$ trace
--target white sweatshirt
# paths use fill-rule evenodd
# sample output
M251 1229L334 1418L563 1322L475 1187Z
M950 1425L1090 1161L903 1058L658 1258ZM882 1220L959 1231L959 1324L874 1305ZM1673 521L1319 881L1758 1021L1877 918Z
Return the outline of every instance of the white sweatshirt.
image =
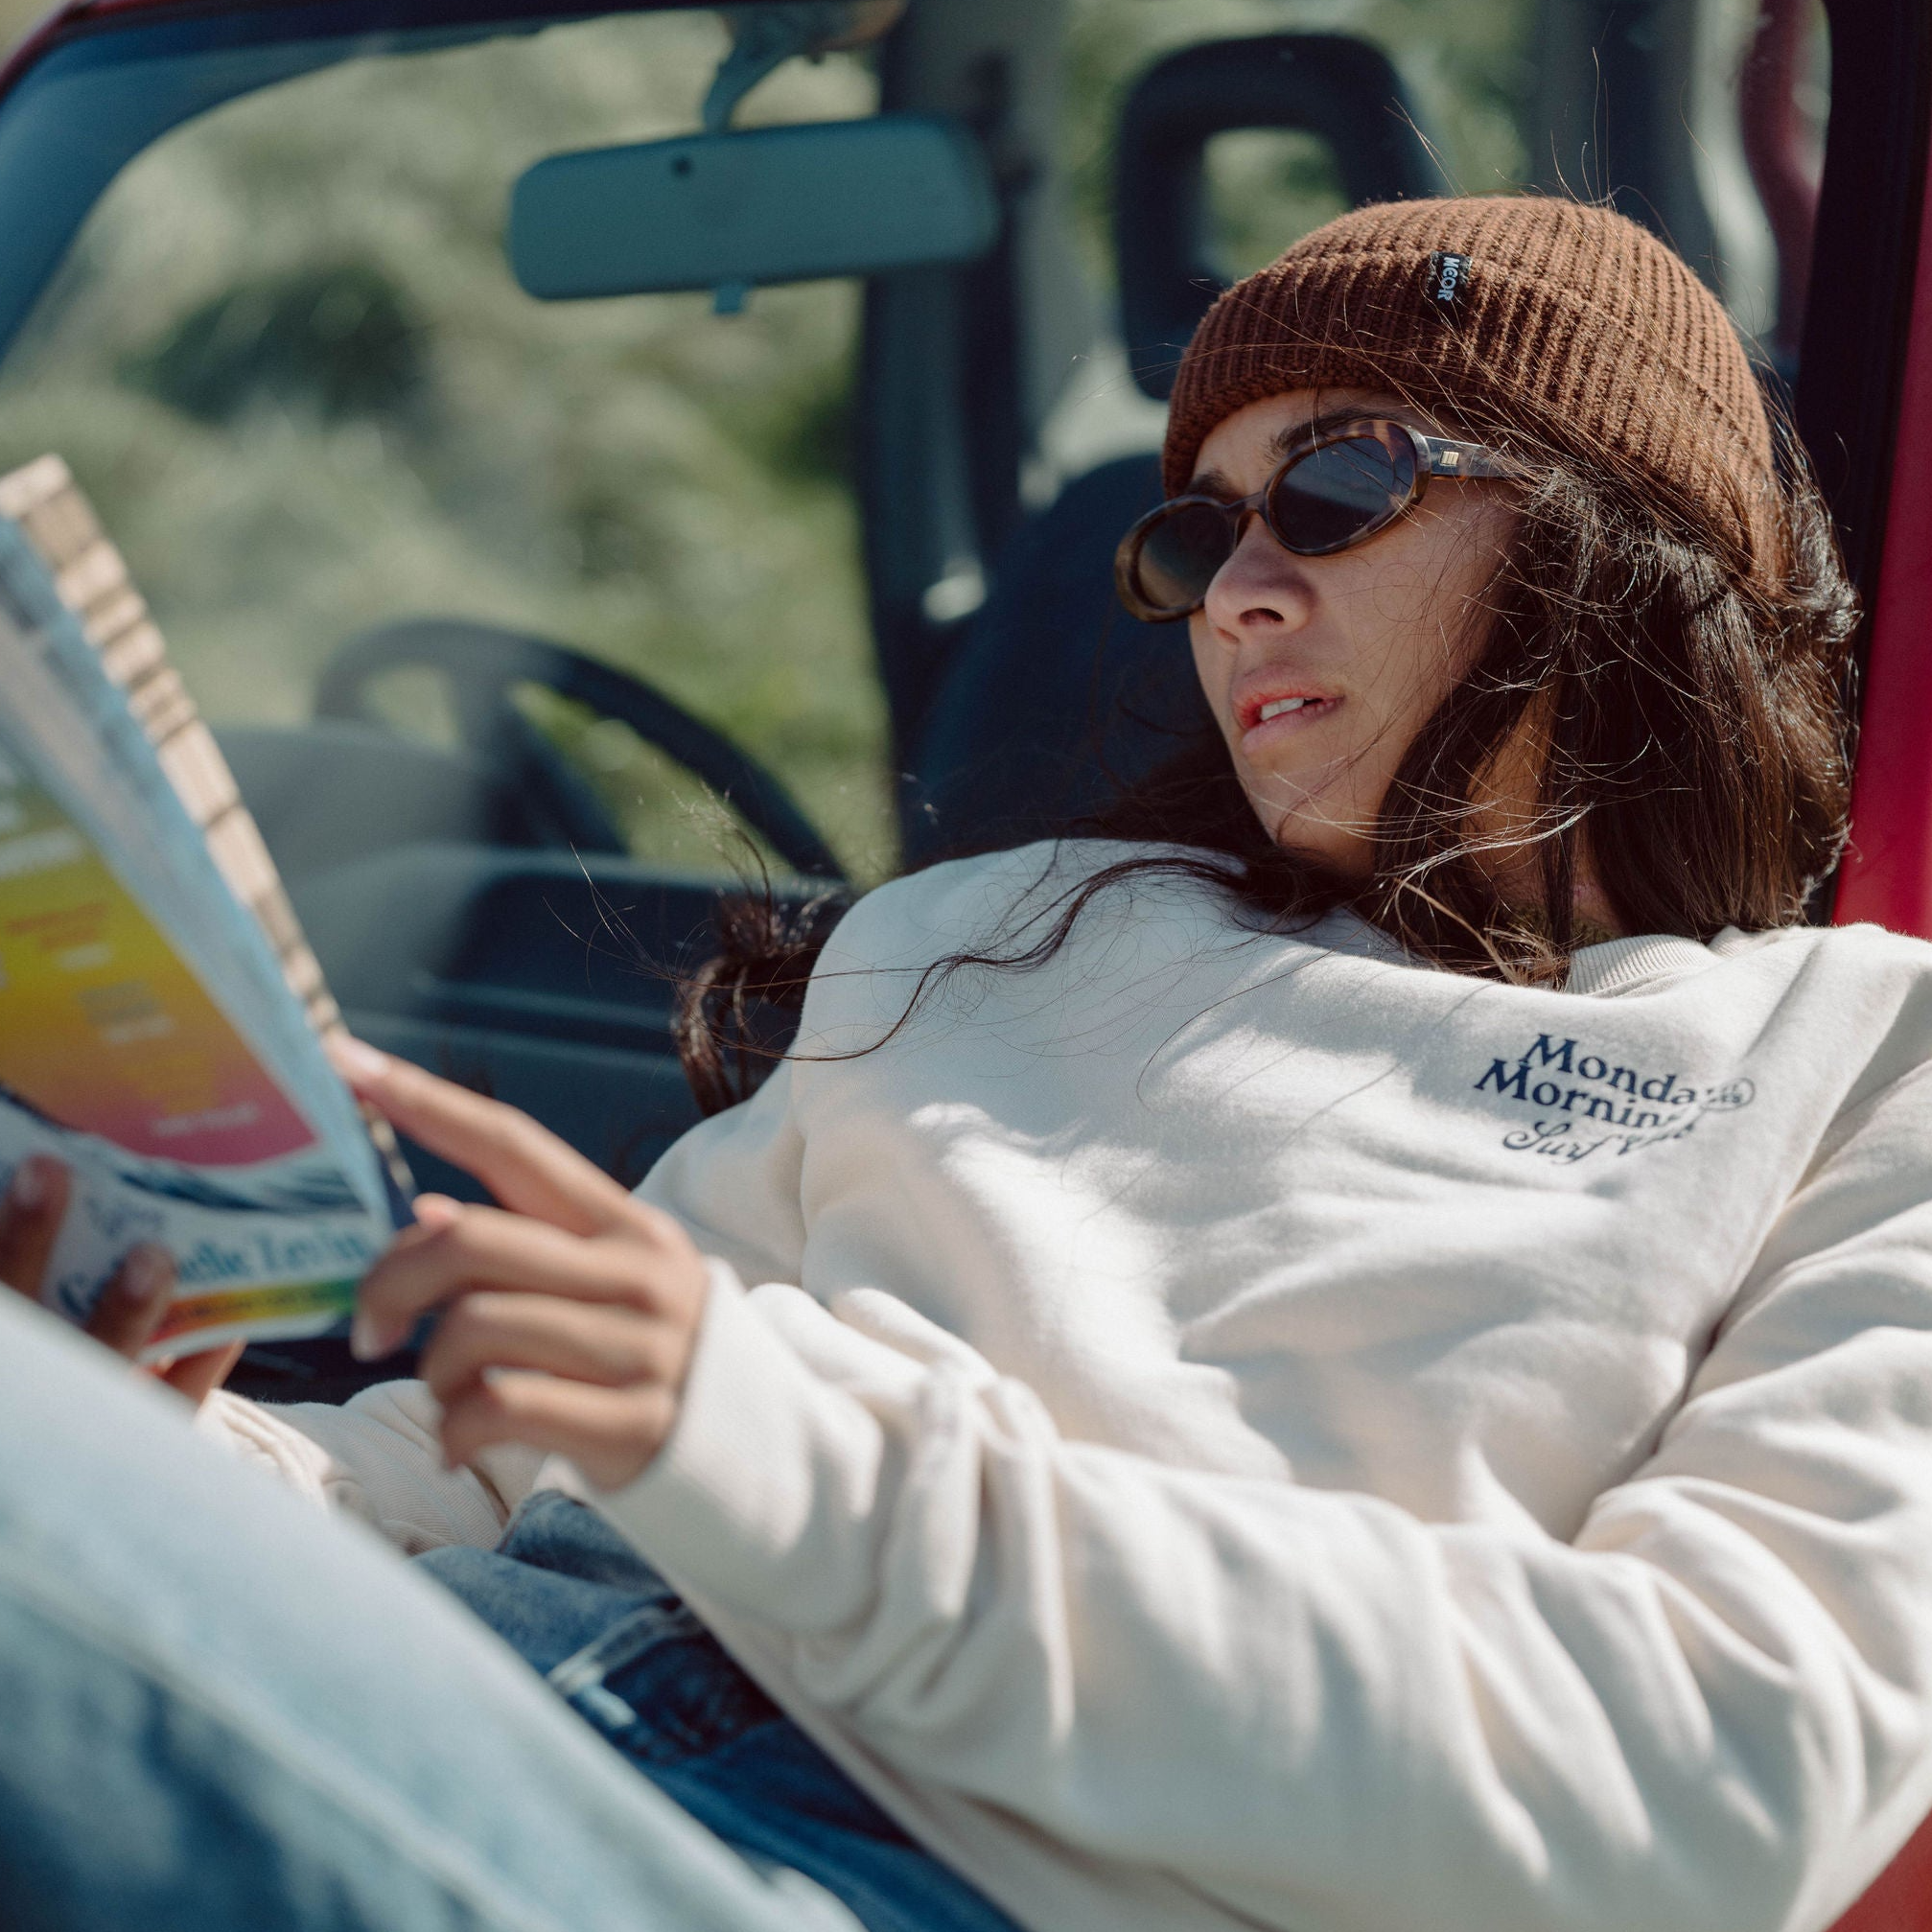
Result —
M685 1136L643 1184L717 1262L681 1420L655 1466L599 1505L687 1595L745 1667L913 1832L1036 1932L1501 1932L1822 1928L1883 1868L1932 1801L1932 947L1869 928L1619 942L1584 950L1568 991L1523 989L1418 967L1342 916L1297 939L1252 936L1209 888L1171 880L1108 891L1043 967L959 976L874 1053L923 963L988 937L1053 858L1039 848L930 870L872 894L842 923L812 983L797 1052L757 1097ZM498 1455L483 1479L438 1470L425 1392L400 1384L340 1410L211 1405L208 1420L405 1543L486 1539L542 1473L534 1455ZM1052 891L1121 849L1066 846Z

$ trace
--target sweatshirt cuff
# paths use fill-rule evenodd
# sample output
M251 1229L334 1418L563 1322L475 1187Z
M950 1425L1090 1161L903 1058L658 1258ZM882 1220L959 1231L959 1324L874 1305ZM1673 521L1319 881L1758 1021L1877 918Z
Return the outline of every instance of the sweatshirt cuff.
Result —
M865 1539L885 1459L885 1435L876 1417L852 1396L818 1376L763 1316L733 1269L711 1258L710 1291L677 1420L664 1447L641 1476L620 1490L594 1493L598 1509L681 1589L765 1621L802 1632L839 1624L855 1607L854 1543ZM773 1287L760 1294L794 1292Z

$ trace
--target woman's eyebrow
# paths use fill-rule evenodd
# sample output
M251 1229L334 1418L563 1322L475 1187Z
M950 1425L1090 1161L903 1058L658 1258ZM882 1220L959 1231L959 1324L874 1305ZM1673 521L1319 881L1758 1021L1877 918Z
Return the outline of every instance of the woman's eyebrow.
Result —
M1184 494L1208 496L1230 499L1240 494L1229 479L1221 472L1213 470L1197 473L1190 480Z
M1407 421L1414 412L1395 407L1370 411L1359 406L1329 410L1305 422L1284 428L1269 439L1263 450L1263 459L1271 463L1281 462L1313 433L1320 433L1350 423L1368 419ZM1232 499L1241 494L1224 475L1218 471L1202 471L1190 479L1186 493ZM1424 430L1423 433L1437 433L1432 430Z
M1277 462L1283 460L1312 434L1322 433L1344 425L1365 419L1407 421L1409 412L1392 408L1370 410L1356 407L1335 409L1316 416L1304 423L1285 428L1270 438L1264 451L1265 459Z

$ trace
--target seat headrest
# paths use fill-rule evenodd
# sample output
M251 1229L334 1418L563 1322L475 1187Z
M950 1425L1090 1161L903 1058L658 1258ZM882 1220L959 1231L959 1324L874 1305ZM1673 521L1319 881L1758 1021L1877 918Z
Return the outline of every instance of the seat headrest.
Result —
M991 589L939 687L916 749L903 818L907 863L919 863L953 850L1013 845L1052 833L1142 778L1212 720L1195 677L1185 624L1139 624L1118 608L1112 589L1112 555L1127 527L1162 499L1157 459L1151 454L1116 459L1068 485L1052 505L1021 525L995 569Z

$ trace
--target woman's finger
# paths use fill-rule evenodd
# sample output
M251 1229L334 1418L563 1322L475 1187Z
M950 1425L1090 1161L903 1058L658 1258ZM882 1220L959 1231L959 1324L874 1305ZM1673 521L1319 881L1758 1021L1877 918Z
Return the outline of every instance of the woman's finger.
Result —
M47 1266L63 1219L70 1191L68 1171L61 1162L43 1155L29 1155L17 1163L0 1203L0 1283L31 1298L39 1297Z
M647 1308L662 1300L679 1299L687 1284L673 1271L672 1259L636 1242L579 1239L541 1221L488 1207L467 1206L439 1227L412 1229L375 1264L361 1285L352 1348L366 1361L398 1347L422 1316L460 1293L485 1289L520 1291L583 1301L621 1303Z
M165 1248L146 1242L130 1249L108 1281L85 1325L85 1332L108 1348L131 1359L146 1345L165 1311L175 1278L174 1260Z
M629 1220L630 1196L565 1142L526 1115L351 1038L330 1041L331 1059L352 1089L413 1140L481 1180L503 1207L580 1235L591 1235Z
M690 1345L687 1332L629 1309L559 1299L550 1295L486 1292L465 1295L449 1310L425 1352L417 1373L446 1407L491 1369L526 1369L595 1385L623 1386L643 1383L679 1384Z
M244 1344L239 1340L222 1347L203 1351L173 1362L159 1369L157 1378L198 1408L211 1392L224 1382L242 1356Z
M452 1467L473 1462L481 1450L506 1441L570 1456L593 1484L607 1491L621 1488L638 1477L666 1440L677 1414L676 1397L669 1389L654 1385L614 1390L521 1371L502 1371L474 1385L445 1411L440 1434L446 1458Z

